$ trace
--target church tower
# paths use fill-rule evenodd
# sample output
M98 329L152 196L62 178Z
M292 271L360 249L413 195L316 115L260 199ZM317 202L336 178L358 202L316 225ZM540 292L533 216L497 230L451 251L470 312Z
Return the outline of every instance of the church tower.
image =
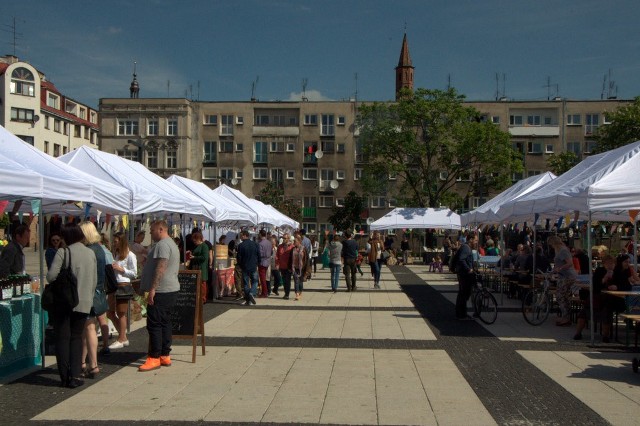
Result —
M399 61L397 67L395 68L396 72L396 100L398 100L400 89L407 88L413 90L414 86L414 68L410 57L406 32L404 35Z

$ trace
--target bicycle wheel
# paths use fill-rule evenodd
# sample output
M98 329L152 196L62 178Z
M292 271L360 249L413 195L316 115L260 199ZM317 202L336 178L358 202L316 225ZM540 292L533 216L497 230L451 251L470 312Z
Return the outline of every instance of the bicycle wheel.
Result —
M497 303L495 297L489 292L487 290L478 293L475 299L475 310L478 315L479 319L486 324L492 324L496 321L497 317Z
M540 325L548 318L551 307L551 301L547 294L541 289L536 289L534 290L530 290L525 296L522 303L522 314L527 322L532 325Z

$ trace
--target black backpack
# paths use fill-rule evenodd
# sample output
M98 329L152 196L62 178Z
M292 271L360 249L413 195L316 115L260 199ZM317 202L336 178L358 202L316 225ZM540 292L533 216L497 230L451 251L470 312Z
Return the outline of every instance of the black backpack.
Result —
M73 275L71 267L71 254L69 249L65 247L63 262L60 270L55 280L47 285L44 289L41 301L42 308L47 311L66 312L70 312L78 305L79 301L77 283L77 278ZM67 251L69 254L69 263L66 262L67 256Z
M449 262L449 268L450 272L455 273L457 273L457 265L459 261L460 257L460 248L458 248L454 253Z

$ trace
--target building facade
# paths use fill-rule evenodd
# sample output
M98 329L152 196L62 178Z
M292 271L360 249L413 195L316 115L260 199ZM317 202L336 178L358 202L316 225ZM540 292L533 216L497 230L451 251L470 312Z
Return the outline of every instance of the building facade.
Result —
M38 149L56 157L62 155L83 145L98 147L98 115L97 111L66 96L59 91L52 82L48 81L45 75L26 62L21 61L15 56L0 57L0 125Z

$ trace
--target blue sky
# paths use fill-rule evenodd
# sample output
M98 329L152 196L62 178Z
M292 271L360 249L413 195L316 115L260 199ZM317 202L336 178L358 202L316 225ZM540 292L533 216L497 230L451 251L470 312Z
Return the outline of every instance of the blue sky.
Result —
M600 99L604 75L611 71L619 99L640 96L640 3L636 0L526 0L315 0L233 0L225 1L183 0L137 0L80 1L23 0L0 4L0 54L13 53L11 26L15 16L19 36L15 54L40 69L66 95L94 107L102 97L127 97L133 64L136 60L142 97L185 97L209 101L249 101L252 83L259 76L255 94L259 100L299 100L303 79L307 78L307 95L312 99L338 100L353 97L357 89L360 100L389 100L394 98L394 77L405 25L415 72L415 87L446 88L449 77L452 85L471 100L493 100L496 93L496 74L505 75L505 93L508 98L528 100L547 99L547 78L559 88L559 96L575 99ZM499 90L504 86L500 76Z

